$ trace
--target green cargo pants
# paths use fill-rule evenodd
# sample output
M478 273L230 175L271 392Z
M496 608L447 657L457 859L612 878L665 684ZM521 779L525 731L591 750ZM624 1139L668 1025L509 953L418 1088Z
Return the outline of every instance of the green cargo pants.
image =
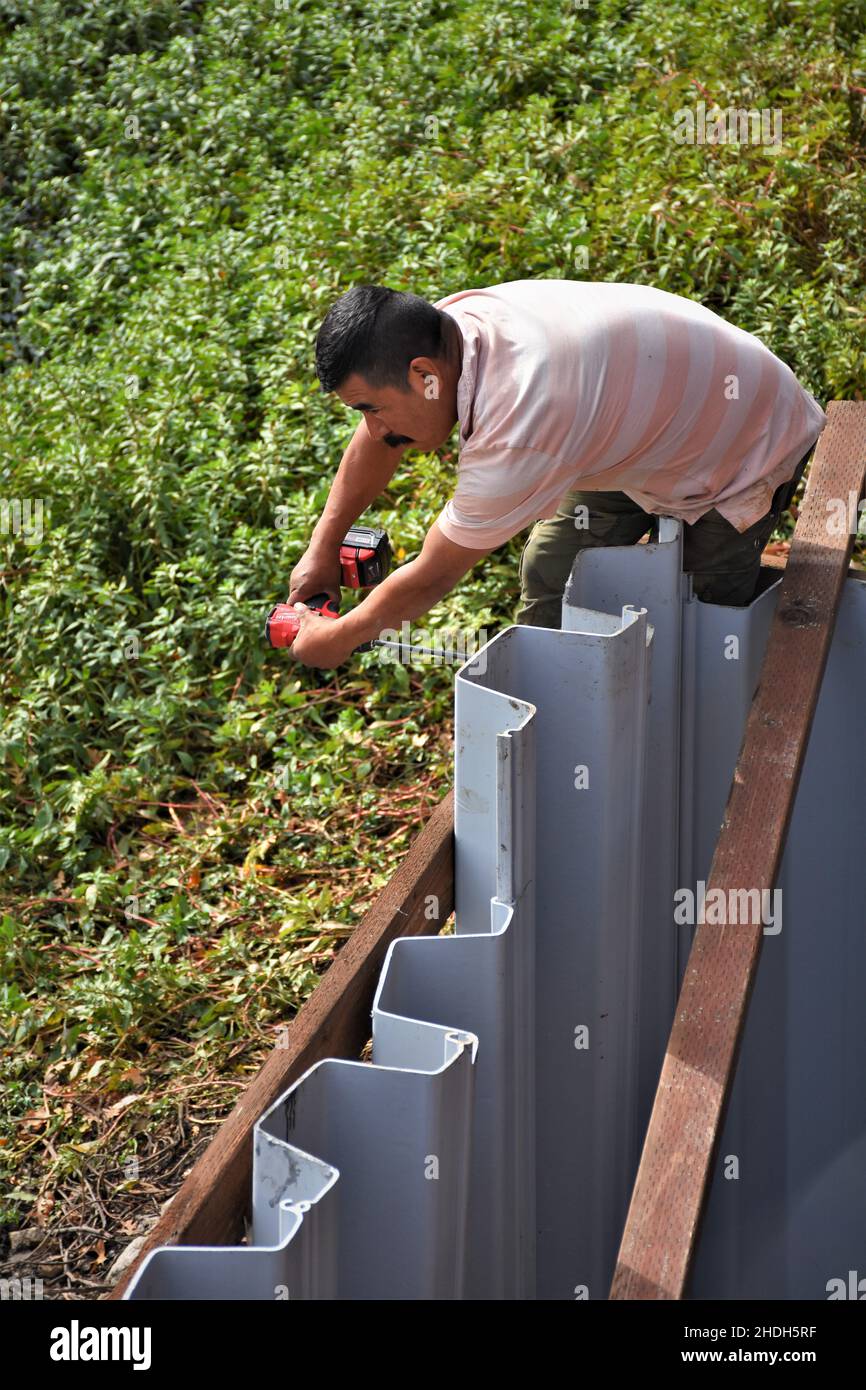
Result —
M576 555L583 547L635 545L657 519L620 491L574 491L565 494L554 517L535 523L522 553L520 565L521 596L514 618L515 623L560 628L563 592ZM742 534L714 508L692 524L684 523L683 570L692 575L694 595L703 602L732 606L745 606L753 599L760 570L761 553L792 498L812 449L799 462L791 479L777 487L770 510ZM576 517L586 520L586 526L575 525ZM587 512L575 512L580 505Z

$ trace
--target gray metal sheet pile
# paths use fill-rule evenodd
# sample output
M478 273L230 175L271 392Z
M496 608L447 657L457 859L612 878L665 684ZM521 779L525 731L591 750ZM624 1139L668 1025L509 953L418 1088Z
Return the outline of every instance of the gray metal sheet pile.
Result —
M165 1248L150 1254L126 1295L132 1299L606 1299L682 975L781 581L769 583L747 609L696 602L681 571L682 525L664 518L649 545L583 550L565 592L562 630L508 627L459 670L455 682L455 934L392 942L373 1006L373 1064L331 1059L313 1066L259 1119L254 1132L253 1222L248 1246ZM776 894L767 906L761 959L689 1291L691 1299L826 1299L828 1282L866 1268L866 944L862 892L866 815L866 747L860 697L866 653L866 583L846 579Z

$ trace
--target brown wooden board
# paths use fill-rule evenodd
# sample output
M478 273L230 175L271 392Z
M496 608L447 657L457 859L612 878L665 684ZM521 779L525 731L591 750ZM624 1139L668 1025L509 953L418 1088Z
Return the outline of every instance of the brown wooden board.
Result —
M769 636L758 687L749 714L706 891L729 890L774 890L854 538L850 530L832 535L833 499L861 498L866 467L866 402L833 402L827 407L828 423L818 441ZM626 1222L609 1298L619 1300L683 1299L694 1252L761 947L762 923L751 925L699 925L693 939Z
M388 946L397 937L437 934L454 908L453 793L449 790L407 852L401 864L289 1026L287 1045L272 1051L174 1197L172 1203L149 1234L139 1256L108 1297L119 1300L147 1255L156 1247L180 1244L240 1244L251 1205L252 1127L267 1108L315 1063L328 1057L357 1059L370 1034L370 1016L375 991ZM428 901L430 894L437 900L438 913Z
M762 556L761 569L778 570L784 570L788 562L788 555L766 554ZM866 567L852 560L848 568L848 577L863 579L866 578Z

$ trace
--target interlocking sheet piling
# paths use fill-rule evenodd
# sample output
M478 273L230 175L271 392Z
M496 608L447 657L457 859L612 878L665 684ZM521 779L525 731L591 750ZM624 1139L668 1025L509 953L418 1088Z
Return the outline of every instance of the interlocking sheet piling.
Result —
M535 952L534 1115L535 1199L537 1226L535 1297L575 1296L575 1290L600 1290L610 1272L610 1252L626 1210L638 1146L635 1073L645 719L649 690L649 637L645 613L625 606L617 617L571 607L568 631L514 627L486 649L486 674L474 674L471 667L457 678L455 704L455 914L458 933L480 930L498 885L491 856L491 842L510 859L507 814L519 797L504 798L495 783L493 751L509 705L532 708L535 743L535 876L532 885L519 876L523 897L534 898ZM472 1296L491 1298L488 1241L471 1241ZM509 1151L492 1147L478 1171L479 1199ZM479 1130L487 1128L486 1113L478 1111Z
M682 526L663 518L650 545L587 551L579 559L564 597L562 630L508 627L458 670L455 681L454 845L455 935L398 939L388 948L373 1006L373 1063L326 1059L309 1068L261 1117L253 1130L253 1222L248 1245L164 1247L147 1258L124 1296L134 1299L606 1299L609 1294L648 1117L695 928L675 922L673 893L707 879L781 587L771 575L749 608L731 609L696 602L681 571ZM866 583L848 577L841 600L779 876L783 902L781 931L766 936L717 1152L708 1172L706 1211L686 1298L826 1299L828 1281L863 1267L866 1231L862 1176L866 1154L866 935L860 883L866 828L866 752L861 708L866 656Z
M853 544L851 532L831 527L837 502L862 495L866 454L866 409L852 402L831 405L828 424L818 443L760 674L761 686L749 710L746 729L706 887L708 901L719 895L726 909L720 922L709 918L698 926L685 972L618 1259L610 1297L618 1299L682 1299L690 1275L719 1136L730 1093L765 932L782 933L781 911L775 905L781 862ZM781 1087L791 1080L781 1053L775 1083ZM741 916L750 895L756 895L762 911ZM740 1156L732 1152L729 1180L739 1181ZM824 998L824 1013L832 1012L833 1000ZM780 949L788 955L791 942L786 938ZM820 812L833 816L830 805Z
M862 870L866 840L866 733L863 714L863 683L866 676L866 581L846 580L779 876L781 922L767 923L729 1104L711 1174L711 1186L687 1294L690 1299L827 1299L829 1281L862 1267L866 1241L866 1101L863 1060L866 1055L866 937ZM687 882L707 881L751 698L759 677L764 642L778 595L778 583L747 610L718 610L716 636L696 659L699 714L695 756L691 758L694 858ZM740 661L726 661L721 672L709 654L739 632Z
M612 555L606 547L585 548L578 556L566 588L563 626L570 627L572 606L616 612L639 595L652 623L652 698L647 713L646 754L651 803L644 827L643 895L641 940L653 946L641 951L639 993L645 1003L638 1058L638 1127L642 1135L649 1121L678 987L676 938L670 932L670 903L680 879L679 836L680 812L680 750L691 710L683 701L683 631L690 608L686 602L689 582L682 572L682 528L678 522L664 517L658 518L652 538L645 544L616 548Z
M537 1232L568 1286L601 1290L624 1214L637 1153L634 1071L644 728L649 689L647 613L626 608L618 617L573 610L571 632L514 627L497 636L457 673L455 697L455 935L399 940L390 945L373 1008L373 1065L334 1060L314 1065L259 1121L254 1130L253 1226L248 1250L185 1246L157 1250L148 1257L125 1296L132 1298L530 1299L537 1296ZM538 1077L543 1087L541 1119L554 1152L537 1173ZM578 764L590 766L589 789L574 789ZM579 855L560 833L568 823L581 846ZM600 1196L575 1204L568 1195L575 1190ZM605 1124L587 1143L600 1108ZM601 934L598 923L610 920L615 930ZM546 925L535 929L539 905ZM577 1046L585 1028L590 1046Z

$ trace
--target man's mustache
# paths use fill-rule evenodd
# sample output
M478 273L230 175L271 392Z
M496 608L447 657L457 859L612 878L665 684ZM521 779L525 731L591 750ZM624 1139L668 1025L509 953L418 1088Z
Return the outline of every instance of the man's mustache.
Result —
M390 433L383 436L383 441L391 448L414 442L410 437Z

